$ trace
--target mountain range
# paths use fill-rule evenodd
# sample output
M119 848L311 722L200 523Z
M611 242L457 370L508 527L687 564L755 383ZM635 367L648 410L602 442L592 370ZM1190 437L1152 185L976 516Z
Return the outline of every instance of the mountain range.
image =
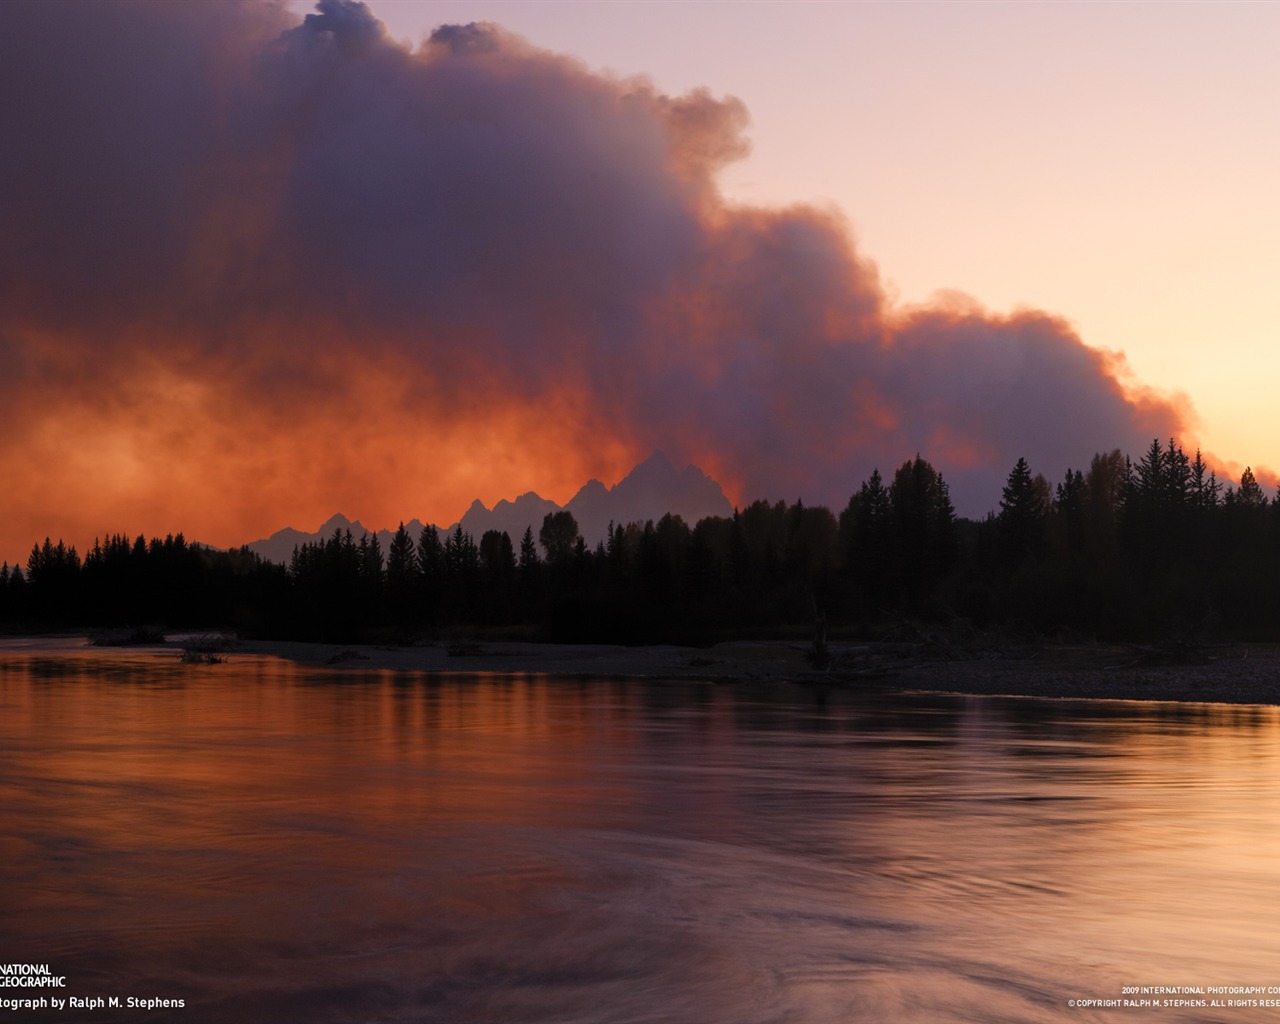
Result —
M531 527L536 540L545 515L567 509L572 514L586 543L592 547L605 539L609 523L624 524L654 520L672 512L691 525L708 516L731 516L734 511L719 484L691 464L679 472L660 450L638 465L612 488L595 479L588 481L564 507L529 490L512 501L502 499L490 510L477 498L458 522L439 529L442 538L458 526L477 540L488 530L506 531L517 548L526 529ZM388 529L372 530L337 513L311 533L287 527L246 546L265 559L287 564L295 547L329 539L336 531L350 531L355 538L375 533L385 553L394 531ZM404 523L415 543L425 525L417 518Z

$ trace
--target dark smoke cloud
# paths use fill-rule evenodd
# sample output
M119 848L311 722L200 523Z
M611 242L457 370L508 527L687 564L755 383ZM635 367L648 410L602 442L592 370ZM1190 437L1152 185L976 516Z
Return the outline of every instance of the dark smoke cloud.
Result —
M218 2L53 4L18 0L0 6L0 415L7 441L0 468L14 485L4 543L54 532L184 528L216 542L238 542L292 520L306 526L340 507L375 523L418 515L450 521L477 495L489 501L532 487L559 498L590 474L614 479L655 447L703 466L742 498L798 496L839 506L875 464L885 471L920 451L949 477L962 512L985 512L1018 455L1052 477L1115 445L1136 451L1185 427L1177 405L1129 390L1115 358L1086 348L1063 321L1039 312L996 317L958 299L911 311L893 309L844 225L826 211L732 207L717 192L717 172L747 153L743 104L702 91L671 98L644 81L606 77L487 25L443 26L415 53L390 40L365 4L325 0L300 23L278 4Z

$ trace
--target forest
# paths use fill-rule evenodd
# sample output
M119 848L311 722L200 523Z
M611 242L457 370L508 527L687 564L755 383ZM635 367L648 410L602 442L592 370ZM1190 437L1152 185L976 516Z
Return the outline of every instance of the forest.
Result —
M246 549L220 551L187 542L181 535L149 539L108 534L82 556L63 541L34 544L26 566L0 566L0 624L10 632L141 627L234 629L244 636L336 642L419 642L466 635L609 643L708 643L727 638L830 630L832 636L881 636L905 623L929 623L959 636L983 634L1063 640L1127 641L1279 639L1280 631L1280 495L1269 498L1247 468L1238 483L1221 484L1198 452L1191 458L1174 442L1154 441L1136 461L1118 450L1100 454L1053 485L1021 459L1011 468L995 509L980 521L957 518L943 477L920 455L902 464L888 481L874 471L837 514L826 507L756 501L727 516L686 523L678 516L610 526L607 540L590 548L569 511L554 513L516 539L493 530L476 539L462 530L409 532L401 525L384 552L377 538L342 532L295 549L288 566L267 562Z

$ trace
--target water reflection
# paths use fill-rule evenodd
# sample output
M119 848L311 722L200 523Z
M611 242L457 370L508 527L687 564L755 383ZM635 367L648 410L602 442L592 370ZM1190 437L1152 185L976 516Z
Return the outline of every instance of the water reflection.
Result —
M202 1021L883 1021L1280 1020L1280 1011L1215 1008L1169 1011L1069 1008L1068 999L1119 997L1123 985L1280 985L1280 939L1270 920L1280 891L1280 716L1275 708L1035 701L935 696L890 699L790 688L326 672L250 657L215 666L182 666L156 653L0 652L0 889L5 905L1 961L52 963L78 993L183 997L183 1010L140 1013L136 1019Z

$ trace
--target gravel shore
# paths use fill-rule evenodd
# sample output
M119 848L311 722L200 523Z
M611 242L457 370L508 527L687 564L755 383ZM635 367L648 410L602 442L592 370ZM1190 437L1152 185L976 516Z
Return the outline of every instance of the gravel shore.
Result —
M189 662L234 663L248 658L275 657L306 666L351 673L381 671L456 676L484 674L691 681L715 683L790 683L872 692L940 692L1040 697L1280 705L1280 644L1246 644L1169 648L1116 645L1026 645L979 649L941 644L832 642L825 665L817 666L810 645L800 642L740 640L707 647L579 645L480 640L396 645L337 645L280 641L239 641L227 636L171 634L163 644L95 647L82 636L0 638L0 657L52 659L119 656L168 659L178 655Z
M1247 704L1280 704L1280 651L1271 646L1240 646L1217 650L1206 661L1182 660L1125 649L1108 650L1047 648L1031 656L928 663L905 667L894 683L901 689L1064 698L1172 701Z
M829 665L821 670L814 665L807 645L799 643L737 641L704 648L669 646L635 647L494 642L411 646L339 646L267 642L244 645L243 651L284 657L300 663L355 669L427 672L446 675L488 673L694 680L728 683L738 681L795 682L872 690L926 691L1070 698L1280 704L1280 648L1275 645L1235 645L1172 653L1158 649L1120 646L1039 646L976 654L914 648L907 645L831 644Z

